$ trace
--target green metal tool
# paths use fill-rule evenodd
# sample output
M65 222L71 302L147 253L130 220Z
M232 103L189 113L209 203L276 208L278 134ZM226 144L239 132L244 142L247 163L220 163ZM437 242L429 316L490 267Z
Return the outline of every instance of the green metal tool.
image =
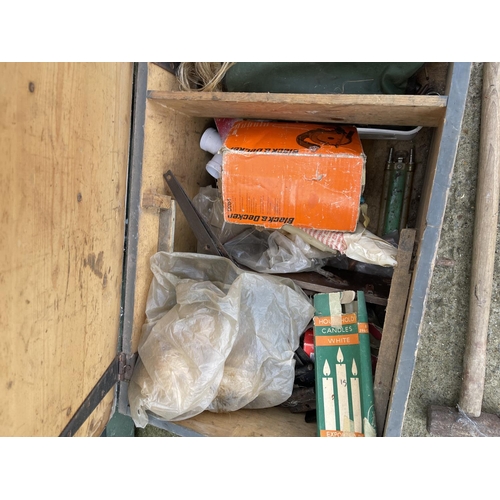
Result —
M383 229L384 227L386 208L389 189L389 185L390 177L392 167L393 147L390 150L388 159L384 173L384 178L382 192L381 201L379 211L379 217L377 229L377 235L382 236Z
M382 233L382 237L399 231L400 227L402 212L403 208L408 169L408 164L404 162L406 153L398 153L396 162L392 163L389 176L389 186Z

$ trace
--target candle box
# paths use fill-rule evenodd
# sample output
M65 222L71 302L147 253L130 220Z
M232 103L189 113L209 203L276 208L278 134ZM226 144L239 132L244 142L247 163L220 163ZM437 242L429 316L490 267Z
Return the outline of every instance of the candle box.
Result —
M319 294L314 295L315 316L314 321L314 340L316 397L318 437L372 437L376 436L372 366L367 311L363 292L346 291L337 293Z
M227 222L238 224L250 224L277 229L287 224L300 227L337 231L354 232L358 221L360 203L364 182L366 160L356 127L325 124L257 121L240 120L233 125L222 147L222 193L224 205L224 217Z

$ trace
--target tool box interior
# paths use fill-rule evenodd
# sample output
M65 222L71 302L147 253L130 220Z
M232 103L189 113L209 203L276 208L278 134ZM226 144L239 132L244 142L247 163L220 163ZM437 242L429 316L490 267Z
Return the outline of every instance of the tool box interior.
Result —
M6 246L0 271L0 290L5 306L0 314L2 363L0 393L2 400L0 434L7 436L100 436L113 414L131 415L128 393L135 370L152 276L150 260L159 251L198 252L198 241L164 175L171 171L191 201L203 187L216 184L205 168L212 155L200 148L200 138L217 117L337 125L418 132L410 139L370 139L368 134L360 138L366 159L364 200L368 208L369 230L376 233L388 154L413 151L413 185L407 227L401 234L393 276L364 276L352 270L329 269L330 275L295 273L292 277L310 297L319 292L350 289L364 291L367 305L377 311L383 323L374 383L378 436L400 436L415 363L415 356L457 149L470 74L471 63L426 63L419 73L421 94L325 94L250 92L199 92L179 90L174 63L0 63L4 75L0 91L6 109L0 120L5 139L0 145L5 167L1 171L0 225ZM227 413L204 412L186 420L166 421L150 414L149 423L180 435L229 436L317 436L317 427L304 413L282 405L264 409L244 409Z
M162 64L140 64L136 87L133 150L130 191L131 207L137 206L135 213L129 213L129 234L137 233L127 257L134 265L126 267L125 314L123 350L132 355L137 352L145 317L146 302L151 281L150 258L158 251L197 252L197 239L164 178L166 172L171 170L191 200L202 187L217 184L204 167L213 155L200 149L200 139L206 128L215 127L214 118L276 120L354 125L361 128L413 131L412 137L392 139L361 137L366 160L366 181L363 196L368 208L368 230L376 234L382 200L384 173L390 151L412 153L414 164L411 196L405 232L401 236L397 271L391 276L380 277L333 269L333 280L320 275L305 282L302 274L289 275L311 296L315 293L351 289L364 291L368 307L376 313L383 331L376 371L374 375L378 435L397 435L401 430L428 285L434 261L458 139L469 74L469 65L442 63L426 63L417 75L418 88L423 89L420 95L325 95L178 91L177 77ZM304 410L295 412L284 405L265 409L244 409L227 413L204 412L185 421L167 422L151 414L149 423L181 435L232 436L315 436L317 432L314 418ZM118 396L118 408L121 413L128 413L127 382L121 382Z

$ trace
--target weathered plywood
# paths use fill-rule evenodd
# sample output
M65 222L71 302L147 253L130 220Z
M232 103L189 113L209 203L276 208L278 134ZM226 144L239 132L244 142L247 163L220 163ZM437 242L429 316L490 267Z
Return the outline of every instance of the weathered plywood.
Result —
M398 264L393 275L382 336L374 379L374 393L376 422L379 435L383 435L384 426L400 341L411 279L411 273L410 269L413 253L416 233L414 229L404 229L401 233L397 256Z
M443 135L445 123L441 122L437 127L430 142L428 162L429 167L425 171L425 175L423 181L423 187L419 203L418 211L416 219L417 241L421 238L427 223L426 221L435 178L437 171L437 165L439 153L443 146ZM451 88L454 64L450 64L445 83L445 93L449 95ZM449 186L442 186L442 191L447 193ZM450 184L453 169L450 169Z
M196 117L273 119L280 120L305 121L365 125L421 126L436 127L442 120L446 110L447 96L391 95L337 95L300 94L246 93L165 91L155 90L148 92L149 99L157 102L162 106Z
M161 108L157 103L147 101L144 129L144 146L140 200L145 193L171 194L162 176L171 168L191 198L198 193L200 186L210 185L211 179L205 169L205 165L210 158L209 154L200 149L199 144L200 137L211 121L207 119L195 119L174 111ZM134 314L131 341L131 351L136 352L145 316L146 301L152 278L149 261L151 256L158 251L158 241L160 218L160 209L139 206L138 239L135 283ZM175 219L175 251L196 251L196 240L178 206ZM163 90L176 88L177 82L175 77L163 69L153 64L148 64L148 88Z
M305 423L305 414L293 413L288 409L283 407L275 407L259 410L239 410L235 412L220 414L213 413L206 411L190 419L175 423L206 436L215 437L315 437L317 433L317 427L315 423Z
M133 65L128 63L93 63L27 64L0 64L0 296L2 305L0 314L0 436L55 436L60 433L116 355L120 316L127 167L128 163ZM81 430L79 435L99 435L109 418L113 396L112 390Z

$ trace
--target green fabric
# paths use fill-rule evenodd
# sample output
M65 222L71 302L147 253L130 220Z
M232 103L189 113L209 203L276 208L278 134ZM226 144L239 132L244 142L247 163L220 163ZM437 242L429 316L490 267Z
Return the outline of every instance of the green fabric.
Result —
M284 93L323 94L404 94L409 80L425 63L389 63L335 62L325 63L291 62L285 63L269 62L237 63L228 70L225 77L225 87L228 92L261 92Z

